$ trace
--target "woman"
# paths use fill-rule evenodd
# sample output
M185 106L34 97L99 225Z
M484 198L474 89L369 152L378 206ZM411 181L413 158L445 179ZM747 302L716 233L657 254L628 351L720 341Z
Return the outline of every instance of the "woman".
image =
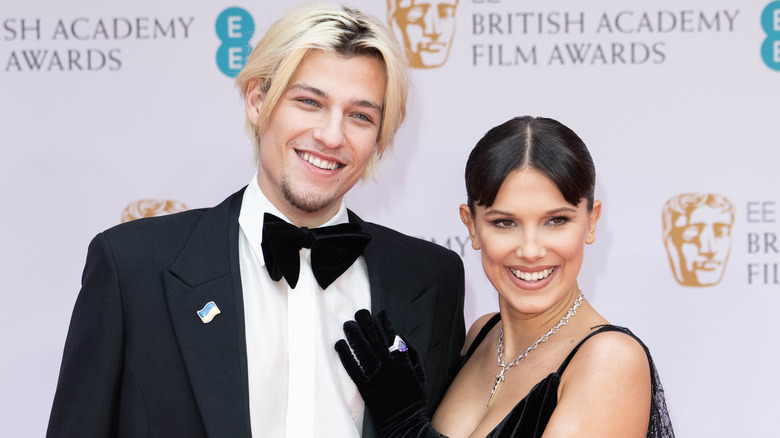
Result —
M472 151L466 166L467 204L460 207L460 217L468 229L473 248L481 251L484 271L497 291L500 312L479 318L469 331L463 351L465 361L430 422L425 415L423 380L416 352L404 346L382 314L376 320L365 311L358 312L355 322L345 323L345 334L355 354L354 358L344 340L336 348L384 436L515 437L674 437L661 389L648 349L627 329L611 325L588 303L577 283L585 245L593 242L602 202L594 199L595 167L586 146L573 131L553 119L520 117L489 130Z

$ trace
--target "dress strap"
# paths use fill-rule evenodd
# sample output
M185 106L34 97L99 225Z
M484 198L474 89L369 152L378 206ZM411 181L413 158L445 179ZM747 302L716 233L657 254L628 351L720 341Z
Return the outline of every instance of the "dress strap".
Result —
M470 346L465 356L467 359L471 356L487 335L490 331L501 319L500 313L496 313L495 315L488 320L486 324L482 327L480 331Z
M587 336L573 349L560 366L557 372L558 376L562 375L569 363L580 348L585 342L593 336L603 332L612 331L620 331L632 337L647 351L647 349L643 343L627 328L608 324L594 327L592 328L599 328Z

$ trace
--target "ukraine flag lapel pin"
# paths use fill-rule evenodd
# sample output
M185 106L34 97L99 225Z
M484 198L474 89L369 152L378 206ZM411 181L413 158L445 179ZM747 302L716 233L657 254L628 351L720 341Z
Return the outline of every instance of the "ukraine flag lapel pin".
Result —
M203 322L204 323L208 323L212 321L215 316L221 313L218 307L213 301L209 301L204 307L204 308L197 312L198 315Z

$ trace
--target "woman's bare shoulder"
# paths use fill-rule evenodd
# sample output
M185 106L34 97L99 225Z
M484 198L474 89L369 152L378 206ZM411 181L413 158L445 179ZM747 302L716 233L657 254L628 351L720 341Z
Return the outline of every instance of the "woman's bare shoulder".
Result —
M605 331L589 338L574 356L561 377L558 406L549 425L552 431L589 431L580 436L608 437L644 436L649 418L651 391L651 378L648 358L642 345L634 337L619 331Z
M643 347L637 339L621 331L604 331L593 336L583 343L572 359L566 371L578 375L577 382L582 378L586 381L595 380L614 380L614 376L633 377L642 380L646 377L649 382L649 363L647 355Z

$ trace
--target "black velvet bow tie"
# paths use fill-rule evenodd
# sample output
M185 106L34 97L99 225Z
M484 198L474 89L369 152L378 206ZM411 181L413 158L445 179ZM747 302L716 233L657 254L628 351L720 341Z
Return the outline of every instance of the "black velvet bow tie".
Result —
M318 284L324 290L349 268L360 255L370 239L369 235L361 232L359 224L349 223L311 229L304 227L297 227L269 213L265 213L261 245L266 267L272 280L279 281L283 275L291 287L295 288L299 278L300 265L299 252L301 248L310 248L312 269Z

